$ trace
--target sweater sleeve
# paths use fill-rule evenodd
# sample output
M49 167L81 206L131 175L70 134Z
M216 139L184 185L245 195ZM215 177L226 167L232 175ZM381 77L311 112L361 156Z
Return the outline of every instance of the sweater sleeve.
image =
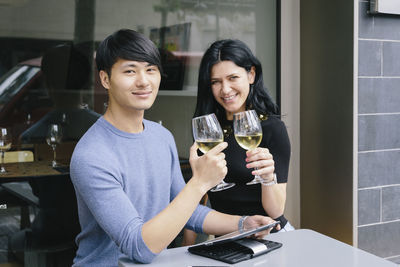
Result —
M144 242L141 234L143 222L137 211L123 190L123 184L114 177L113 173L117 172L116 167L111 163L102 161L100 154L97 158L94 154L89 155L85 153L74 154L71 163L71 178L77 194L83 201L98 224L117 245L121 251L130 258L143 263L149 263L158 255L151 252ZM82 219L91 219L86 217L91 215L85 214Z
M172 168L171 173L172 173L171 177L172 181L171 192L171 201L178 195L185 185L184 178L183 178L180 166L179 159L175 143L172 138L173 142L171 146L172 159L171 168ZM203 226L204 220L206 216L211 210L210 208L199 204L188 221L185 227L194 231L198 233L203 233Z

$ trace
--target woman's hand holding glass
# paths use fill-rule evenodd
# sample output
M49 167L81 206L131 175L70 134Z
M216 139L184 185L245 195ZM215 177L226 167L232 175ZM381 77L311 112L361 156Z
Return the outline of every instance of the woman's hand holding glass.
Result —
M247 161L246 167L250 169L254 169L252 173L254 175L256 175L261 178L263 183L268 183L274 180L274 170L275 170L273 157L267 148L256 147L256 149L246 152L246 163Z
M265 180L269 181L273 180L274 164L272 157L267 148L258 148L259 145L262 139L262 129L260 121L257 114L254 110L248 110L246 111L237 113L233 115L234 120L233 124L235 139L241 147L247 150L246 155L247 155L246 162L248 162L246 165L247 168L254 168L253 175L256 177L246 185L256 184L265 182Z
M223 132L221 127L214 113L202 116L198 117L192 119L192 124L193 134L194 138L199 150L205 154L205 161L214 156L217 156L219 154L223 155L222 159L225 164L226 169L226 163L224 159L225 155L218 150L208 155L214 147L223 142ZM214 192L224 190L232 187L236 184L232 183L227 183L223 180L210 190ZM191 155L192 161L194 157L195 159L194 155ZM217 155L213 154L217 152ZM215 167L221 167L220 165Z

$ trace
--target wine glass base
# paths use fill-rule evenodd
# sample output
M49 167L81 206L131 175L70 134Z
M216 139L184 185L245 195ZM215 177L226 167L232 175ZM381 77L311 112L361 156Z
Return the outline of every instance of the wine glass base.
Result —
M251 185L258 184L262 183L263 179L258 177L255 177L253 180L245 184L247 185Z
M53 167L54 169L54 167L58 167L61 165L55 161L52 161L49 165Z
M236 183L229 183L221 182L221 183L217 185L210 190L212 192L216 192L228 189L236 185L234 184Z

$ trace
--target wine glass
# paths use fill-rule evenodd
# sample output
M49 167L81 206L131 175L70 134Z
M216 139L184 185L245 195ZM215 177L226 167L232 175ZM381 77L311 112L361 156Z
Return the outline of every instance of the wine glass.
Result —
M11 148L12 140L10 131L6 128L0 128L0 143L1 161L0 174L4 174L8 172L6 170L4 167L4 158L5 152Z
M247 110L249 111L240 112L233 115L234 122L233 120L234 135L237 142L241 147L247 150L252 150L258 147L261 142L262 138L262 131L261 124L256 112L253 110ZM246 184L248 185L262 183L263 179L259 176L255 175L254 179Z
M57 144L61 143L62 137L62 130L60 125L56 124L52 124L49 126L48 133L46 139L47 144L52 147L53 153L53 159L51 165L53 167L57 167L58 165L58 163L56 161L56 148Z
M205 154L206 153L215 146L222 142L223 142L223 132L221 127L215 115L216 114L210 114L197 117L192 119L192 123L193 135L196 142L198 146L200 151ZM227 183L223 180L210 190L213 192L215 192L227 189L232 187L236 184L232 183Z

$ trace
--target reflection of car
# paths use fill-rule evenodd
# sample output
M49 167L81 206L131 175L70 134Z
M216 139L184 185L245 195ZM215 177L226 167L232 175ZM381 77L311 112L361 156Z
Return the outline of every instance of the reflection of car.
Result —
M41 58L35 58L18 64L0 78L0 126L11 127L14 137L17 138L21 132L40 119L51 110L53 109L53 102L46 87L43 74L41 68ZM106 92L95 74L95 86L94 109L97 113L103 113L104 109L104 103L107 98ZM72 90L67 93L78 94L81 92Z
M40 67L41 57L23 62L17 65L0 78L0 124L3 126L9 126L24 123L29 120L34 121L38 120L41 117L51 108L52 102L49 96L42 77Z

